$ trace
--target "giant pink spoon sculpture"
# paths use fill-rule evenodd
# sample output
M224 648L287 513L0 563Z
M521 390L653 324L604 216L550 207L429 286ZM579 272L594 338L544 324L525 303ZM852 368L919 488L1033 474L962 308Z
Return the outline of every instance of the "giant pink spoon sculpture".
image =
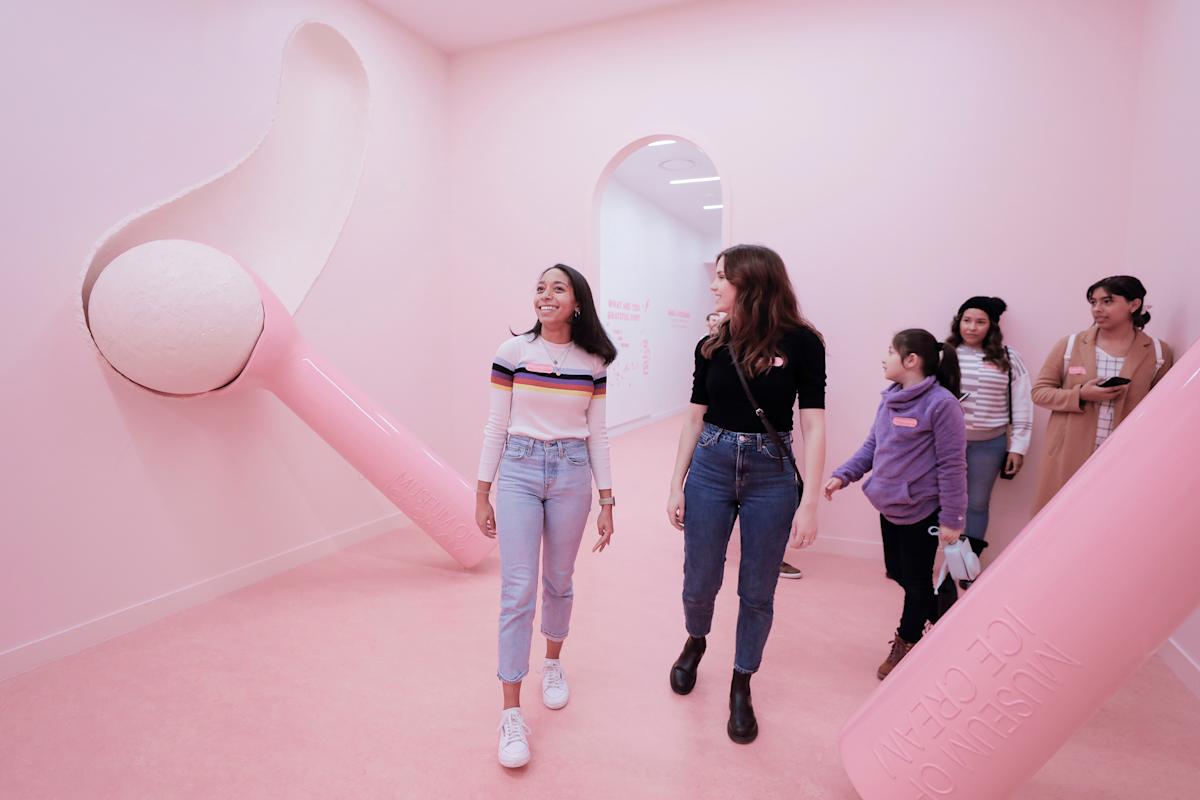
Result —
M474 492L468 483L314 352L298 333L291 316L267 285L216 248L184 240L159 240L138 245L111 261L94 284L88 308L91 331L99 350L119 373L150 390L175 395L227 394L258 386L272 392L342 455L463 566L474 566L492 550L493 541L484 537L474 523Z
M330 25L307 21L292 31L284 50L276 113L271 127L251 153L232 168L116 225L95 247L83 276L81 315L102 355L116 370L141 386L166 395L191 396L264 388L273 392L462 565L474 566L495 547L474 525L474 493L465 481L315 353L299 336L291 315L300 307L334 248L354 202L366 152L369 95L365 67L350 43Z

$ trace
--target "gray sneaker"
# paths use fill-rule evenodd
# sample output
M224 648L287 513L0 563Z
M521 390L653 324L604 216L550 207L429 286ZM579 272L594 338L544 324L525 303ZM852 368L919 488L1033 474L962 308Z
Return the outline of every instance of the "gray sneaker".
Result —
M789 579L799 579L803 577L802 571L785 561L781 563L779 575L780 578Z

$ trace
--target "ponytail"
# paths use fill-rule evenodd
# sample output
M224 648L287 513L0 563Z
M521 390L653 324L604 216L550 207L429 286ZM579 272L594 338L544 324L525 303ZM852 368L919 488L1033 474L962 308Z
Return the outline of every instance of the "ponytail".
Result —
M961 393L961 374L958 357L955 348L943 345L940 349L940 358L936 372L938 382L957 398Z
M960 394L961 386L961 376L957 354L954 348L940 342L930 333L923 329L907 329L895 334L892 343L893 349L903 358L910 354L916 354L922 363L922 373L927 377L936 375L938 382L957 398Z

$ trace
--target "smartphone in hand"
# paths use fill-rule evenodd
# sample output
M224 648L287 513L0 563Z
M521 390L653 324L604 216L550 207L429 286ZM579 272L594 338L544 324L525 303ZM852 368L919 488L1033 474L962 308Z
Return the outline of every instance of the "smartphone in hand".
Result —
M1099 383L1098 386L1102 388L1113 388L1128 384L1131 382L1129 378L1114 376Z

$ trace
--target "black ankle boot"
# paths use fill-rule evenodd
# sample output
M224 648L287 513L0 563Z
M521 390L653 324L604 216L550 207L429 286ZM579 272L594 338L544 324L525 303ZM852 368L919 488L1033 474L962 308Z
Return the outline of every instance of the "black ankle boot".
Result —
M670 675L670 683L672 690L678 694L683 695L690 693L695 686L698 666L706 649L706 637L695 637L689 636L678 659L673 664Z
M754 741L758 733L758 727L751 700L750 685L751 674L734 670L731 684L730 699L730 715L727 727L727 733L734 742L741 744L748 744Z
M987 541L972 537L967 537L967 540L974 553L977 557L982 557L983 551L990 545ZM959 585L964 591L970 588L975 580L960 580Z

